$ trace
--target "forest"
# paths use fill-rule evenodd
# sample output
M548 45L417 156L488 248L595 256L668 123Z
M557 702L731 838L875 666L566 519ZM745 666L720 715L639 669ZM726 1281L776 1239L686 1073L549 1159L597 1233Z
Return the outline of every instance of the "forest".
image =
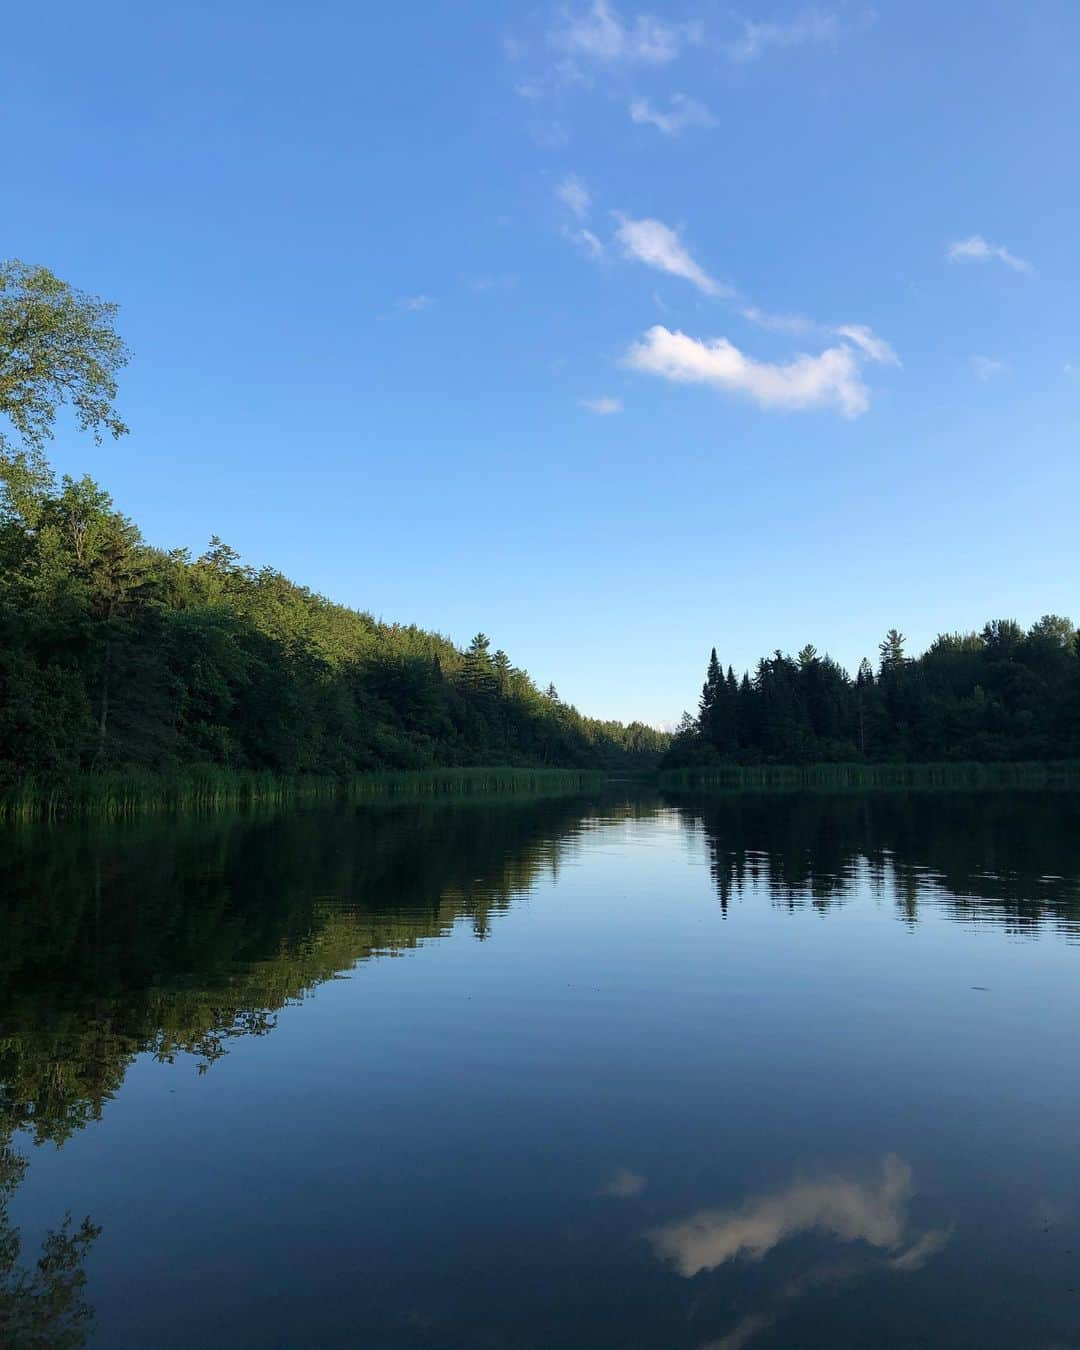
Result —
M696 714L686 713L663 764L666 769L726 764L796 764L842 762L985 762L1065 760L1080 757L1080 634L1070 619L1047 614L1025 630L1012 619L991 620L980 631L941 634L921 656L908 657L903 634L892 628L880 644L877 668L864 658L854 678L830 657L808 644L794 658L777 650L739 678L711 652Z
M167 773L197 763L291 775L349 775L372 769L495 764L619 768L655 766L669 738L650 727L589 719L561 700L553 687L542 690L481 632L463 652L445 637L413 626L386 623L318 596L269 567L254 570L216 537L200 556L151 547L94 481L64 479L0 497L0 789L27 777L48 784L86 773L138 769Z

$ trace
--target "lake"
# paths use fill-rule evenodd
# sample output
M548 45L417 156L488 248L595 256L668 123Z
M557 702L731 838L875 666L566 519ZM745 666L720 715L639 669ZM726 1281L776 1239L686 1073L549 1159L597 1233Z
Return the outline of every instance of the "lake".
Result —
M666 796L647 786L613 783L592 796L297 807L289 811L6 830L0 837L0 1175L0 1307L27 1344L120 1347L688 1347L1080 1347L1080 797L1066 793L907 793ZM73 1215L48 1273L31 1281L43 1239Z

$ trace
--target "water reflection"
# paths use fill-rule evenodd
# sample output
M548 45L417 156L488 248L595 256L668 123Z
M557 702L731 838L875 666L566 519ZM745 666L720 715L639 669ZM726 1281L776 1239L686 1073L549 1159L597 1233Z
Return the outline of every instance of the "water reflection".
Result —
M733 1210L704 1210L650 1231L648 1237L658 1255L672 1263L682 1276L691 1277L740 1257L760 1262L780 1244L800 1234L817 1231L843 1243L860 1241L888 1253L887 1264L895 1270L915 1270L944 1246L949 1234L944 1229L913 1235L908 1232L908 1206L912 1193L912 1168L896 1155L888 1155L882 1163L880 1180L860 1181L842 1176L814 1182L800 1181L777 1193L755 1197Z
M949 1118L917 1122L920 1096L947 1084L984 1131L1019 1127L1004 1106L1023 1072L1027 1091L1065 1119L1065 1069L1047 1033L1019 1051L1004 1001L967 993L938 1020L912 1003L906 976L873 1001L849 982L864 940L841 916L863 903L883 912L882 971L895 971L929 914L1018 935L1080 936L1080 804L1066 795L874 794L675 799L637 788L599 798L321 809L292 813L6 833L0 845L0 1316L55 1319L43 1344L77 1345L87 1323L81 1271L97 1229L54 1224L44 1268L20 1255L9 1203L27 1168L15 1145L64 1144L105 1116L137 1061L188 1062L198 1088L242 1079L240 1044L274 1033L284 1010L360 964L403 958L429 944L457 954L469 978L506 960L507 944L474 945L512 927L532 891L558 919L515 938L530 962L509 966L523 990L486 985L488 1020L438 984L412 1029L380 1028L358 1048L352 1029L305 1008L291 1023L310 1058L341 1056L325 1119L292 1118L293 1135L312 1151L326 1145L347 1214L320 1259L383 1263L370 1287L398 1279L393 1319L370 1293L361 1324L385 1346L632 1344L731 1350L755 1340L784 1345L788 1312L823 1290L914 1289L951 1263L974 1224L940 1197L924 1214L912 1200ZM311 1179L283 1168L272 1130L251 1145L251 1174L296 1184L281 1225L308 1223ZM900 1109L915 1139L875 1127L875 1104L850 1083L859 1072ZM605 1148L563 1191L532 1174L539 1164L557 1174L594 1133ZM399 1308L420 1302L406 1275L415 1243L426 1243L425 1308L402 1323ZM701 1186L692 1172L720 1128L733 1152ZM837 997L796 949L796 934L813 932ZM790 1182L776 1189L739 1184L741 1159ZM540 1288L539 1269L556 1289L525 1316L514 1291ZM492 1275L481 1301L468 1296L460 1261ZM713 890L732 921L756 903L767 925L720 923ZM1048 989L1067 1013L1069 987L1047 966ZM1001 1077L987 1108L977 1071ZM382 968L394 989L410 986L401 968ZM475 962L441 940L456 929ZM351 1038L349 1058L332 1047L338 1029ZM548 885L569 878L572 904ZM823 926L805 924L811 910L833 917ZM829 1175L814 1171L813 1158L832 1159ZM284 1031L252 1051L289 1043ZM1053 1135L1034 1111L1022 1121ZM864 1123L874 1142L851 1142ZM370 966L354 984L379 982ZM0 1321L0 1343L19 1344ZM845 1020L859 1006L866 1026Z
M1004 792L949 792L841 794L723 794L678 801L685 826L704 835L712 874L723 908L752 889L766 891L773 903L792 909L810 904L822 912L861 895L894 903L901 918L917 922L920 904L928 903L960 920L990 919L1022 934L1049 922L1071 937L1080 934L1080 799L1074 793Z
M841 1176L815 1181L798 1180L782 1191L753 1197L734 1209L704 1210L649 1231L646 1236L657 1255L688 1280L740 1259L760 1264L783 1243L810 1236L840 1244L857 1244L858 1251L820 1256L821 1240L814 1244L815 1255L794 1275L782 1271L774 1290L766 1295L759 1309L743 1315L726 1335L707 1342L702 1350L737 1350L773 1327L795 1301L813 1290L839 1285L880 1270L906 1275L920 1270L947 1245L953 1233L952 1226L915 1231L909 1221L908 1210L913 1191L912 1166L894 1154L885 1156L878 1177L865 1180Z
M67 1217L58 1228L47 1233L39 1256L32 1265L23 1260L21 1235L8 1216L11 1199L26 1172L27 1161L7 1145L0 1145L0 1344L10 1347L40 1347L44 1350L75 1350L84 1343L94 1312L82 1295L86 1281L84 1262L89 1249L100 1232L87 1218L76 1228Z
M640 1174L621 1167L600 1190L600 1195L618 1199L631 1199L637 1197L646 1189L647 1179Z
M560 857L572 843L581 808L564 800L374 808L139 823L124 827L41 828L6 832L0 854L3 942L0 946L0 1344L76 1348L84 1343L93 1313L82 1297L85 1257L100 1230L87 1218L77 1227L68 1219L47 1234L37 1263L20 1261L21 1237L7 1215L29 1163L11 1144L19 1131L36 1144L61 1144L101 1116L136 1059L144 1054L163 1062L192 1055L200 1073L222 1057L235 1037L262 1036L275 1029L278 1012L363 960L400 954L464 921L482 941L493 917L544 874L557 875Z
M398 955L467 921L482 940L493 918L544 874L555 874L583 812L576 802L544 800L521 804L345 809L277 816L141 823L127 828L24 831L7 835L0 866L5 942L0 957L0 1142L18 1128L56 1144L99 1117L137 1055L148 1054L162 1061L191 1054L204 1072L240 1036L264 1035L275 1027L278 1011L366 958Z

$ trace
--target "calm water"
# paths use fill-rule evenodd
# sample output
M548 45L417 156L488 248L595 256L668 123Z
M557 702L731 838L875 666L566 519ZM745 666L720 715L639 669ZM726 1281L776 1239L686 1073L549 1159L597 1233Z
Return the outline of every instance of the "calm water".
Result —
M615 785L600 798L311 809L290 814L0 834L0 1144L11 1143L1 1165L0 1306L60 1345L64 1290L84 1264L91 1344L109 1347L693 1347L1080 1347L1080 801L1067 795L891 795L677 799ZM100 1231L54 1280L50 1308L20 1279L67 1211Z

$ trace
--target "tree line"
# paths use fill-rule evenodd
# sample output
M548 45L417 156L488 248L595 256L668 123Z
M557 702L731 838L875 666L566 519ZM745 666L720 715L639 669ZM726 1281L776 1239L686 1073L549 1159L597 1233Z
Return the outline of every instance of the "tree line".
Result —
M598 768L654 766L669 740L655 728L589 719L561 700L552 685L543 691L481 632L464 652L443 636L410 625L388 624L325 599L270 568L253 569L217 537L200 556L152 547L91 478L55 480L44 454L58 414L67 405L78 425L99 440L129 430L112 405L129 351L115 330L116 305L75 289L43 267L0 261L0 790L19 782L62 783L77 774L121 769L165 772L196 763L279 773L345 775L368 769L500 764Z
M712 763L791 763L861 761L1014 761L1080 758L1080 634L1070 619L1050 614L1025 629L1011 619L988 621L980 631L941 634L920 656L908 657L903 634L892 628L880 644L876 668L864 657L854 678L835 661L808 644L794 658L777 650L738 679L730 665L725 672L713 648L696 714L686 713L665 760L665 767L707 766Z
M164 772L193 763L294 774L348 774L371 769L473 764L542 764L604 768L656 764L668 738L651 727L587 719L549 687L543 691L481 632L464 651L445 637L413 626L387 623L314 594L270 567L252 568L217 537L199 556L152 547L93 480L64 481L0 493L0 788L27 778L60 783L78 773L131 768Z

